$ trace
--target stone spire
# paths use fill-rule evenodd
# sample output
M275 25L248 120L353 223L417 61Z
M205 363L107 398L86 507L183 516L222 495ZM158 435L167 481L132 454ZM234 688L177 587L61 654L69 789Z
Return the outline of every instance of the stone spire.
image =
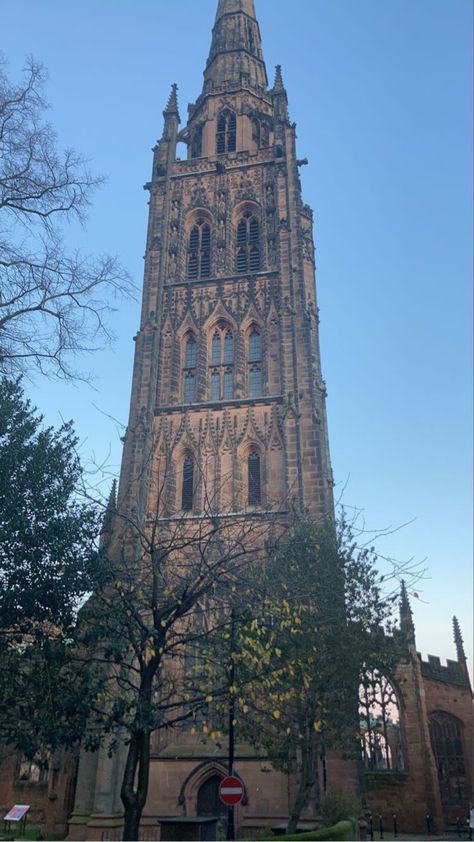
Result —
M100 540L101 546L106 545L110 539L113 531L113 522L117 503L116 499L117 489L117 482L114 478L111 488L107 504L102 523L100 535Z
M152 178L155 179L163 176L170 172L170 168L175 159L176 153L176 144L180 119L178 107L177 90L177 84L173 83L171 87L171 91L165 108L163 112L164 121L162 137L155 146L153 150L154 152L153 171Z
M275 68L275 73L273 89L273 93L284 91L284 87L282 73L282 69L279 63Z
M467 660L464 649L464 642L461 633L459 622L456 616L453 616L453 621L452 619L453 627L454 640L457 654L457 660L460 665L466 673L468 673L467 666Z
M276 65L275 72L274 84L271 91L275 117L278 120L285 122L289 120L288 109L288 100L286 90L283 81L281 65Z
M401 587L400 612L400 624L401 630L405 635L409 642L414 643L415 641L415 631L411 608L404 580L401 580Z
M170 115L178 115L178 123L179 121L179 114L177 94L177 84L173 82L171 90L165 110L163 111L163 115L165 119Z
M176 137L178 126L180 122L177 94L177 84L173 83L166 107L163 112L164 122L163 139L169 140Z
M253 0L219 0L208 59L204 75L204 94L223 88L249 86L258 89L267 89L268 81L263 57L259 27L256 18Z

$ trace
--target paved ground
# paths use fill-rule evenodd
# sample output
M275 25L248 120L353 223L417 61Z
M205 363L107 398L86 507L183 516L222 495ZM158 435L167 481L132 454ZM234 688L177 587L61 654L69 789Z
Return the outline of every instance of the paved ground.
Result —
M399 833L396 838L391 832L384 832L383 838L383 842L392 842L392 840L400 840L400 842L421 842L422 840L428 842L445 842L445 840L449 840L451 842L461 842L467 842L468 836L464 833L460 838L456 832L449 832L440 835L436 834L409 834ZM374 842L379 842L380 838L380 834L378 832L374 832ZM367 837L368 842L370 842L370 838Z

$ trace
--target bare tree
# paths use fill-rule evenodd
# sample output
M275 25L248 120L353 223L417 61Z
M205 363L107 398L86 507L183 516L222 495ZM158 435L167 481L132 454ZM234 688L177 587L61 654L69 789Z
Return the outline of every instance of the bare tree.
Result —
M124 840L137 839L141 817L148 793L151 739L154 732L170 732L188 719L191 729L199 711L201 736L211 732L215 701L228 692L227 664L223 663L219 674L213 669L212 693L205 667L205 651L214 637L227 637L232 606L239 597L246 603L251 592L255 598L255 580L251 574L260 559L263 564L266 542L279 513L241 513L217 511L215 488L208 486L202 473L197 482L201 488L199 513L170 512L162 507L161 489L157 497L155 510L142 525L119 509L109 513L105 538L111 569L108 585L93 596L83 614L84 665L96 676L100 692L93 702L84 744L94 749L105 741L110 751L127 744L121 792L124 809Z
M42 65L30 58L27 62L22 83L13 85L6 76L4 63L0 65L0 373L13 377L35 369L45 375L69 379L80 376L70 361L74 356L97 349L112 339L106 319L111 310L111 299L118 294L128 296L133 295L133 285L116 258L108 256L94 257L68 251L63 240L63 223L75 219L84 224L93 192L104 180L91 175L83 158L70 149L59 151L54 130L44 117L48 106L43 92L46 75Z

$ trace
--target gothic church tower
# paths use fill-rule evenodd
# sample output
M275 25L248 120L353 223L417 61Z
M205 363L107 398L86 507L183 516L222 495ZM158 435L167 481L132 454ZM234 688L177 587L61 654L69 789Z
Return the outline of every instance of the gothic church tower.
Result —
M136 524L145 524L151 513L168 517L204 514L204 493L219 512L283 512L292 506L320 519L333 516L332 479L329 455L325 405L325 385L321 374L311 209L302 200L297 158L295 125L290 122L281 68L277 65L273 87L269 88L253 0L219 0L201 95L188 109L188 124L180 129L176 84L165 107L163 135L155 147L151 179L146 186L150 195L141 321L137 335L129 423L125 437L117 509ZM120 752L110 758L103 747L96 753L81 752L74 813L69 823L70 838L119 838L123 815L120 794ZM193 816L199 808L199 793L223 771L217 760L178 753L179 744L165 752L152 753L149 798L143 819L156 825L156 815L173 815L182 810ZM241 773L254 794L253 807L266 816L287 816L289 792L286 776L262 765L255 752ZM176 157L177 143L187 144L187 160ZM334 777L342 779L342 769L334 763Z
M332 484L325 411L325 386L321 376L311 209L302 201L295 142L295 125L290 123L281 69L277 66L273 88L269 88L253 0L219 0L202 92L195 103L188 107L188 123L181 131L175 84L165 110L163 136L155 147L152 176L149 185L150 203L141 323L137 337L130 416L120 481L119 506L133 505L135 517L158 507L165 512L202 511L202 484L212 488L216 507L223 511L283 507L288 500L319 518L332 515ZM176 157L177 141L187 144L187 161ZM159 487L161 500L154 499Z

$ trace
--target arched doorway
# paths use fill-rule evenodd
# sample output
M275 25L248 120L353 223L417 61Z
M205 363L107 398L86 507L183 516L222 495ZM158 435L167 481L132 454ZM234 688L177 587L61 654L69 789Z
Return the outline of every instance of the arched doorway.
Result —
M215 774L206 779L199 789L197 797L197 814L200 816L211 815L221 817L227 816L227 809L220 799L218 791L220 782L222 778Z

